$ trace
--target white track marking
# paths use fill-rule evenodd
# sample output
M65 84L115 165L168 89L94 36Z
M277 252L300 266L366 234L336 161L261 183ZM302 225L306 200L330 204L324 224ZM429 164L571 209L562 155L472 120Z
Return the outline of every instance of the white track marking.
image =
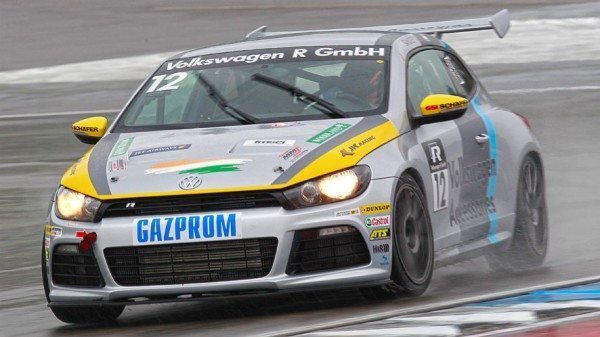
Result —
M541 62L600 60L600 44L594 42L594 37L600 36L600 17L584 18L549 19L533 20L517 20L511 21L511 28L504 39L500 39L491 31L472 32L445 35L444 40L450 44L470 64L522 63Z
M493 94L518 94L541 93L562 91L579 91L600 90L600 86L575 86L573 87L558 87L536 88L528 88L497 90L491 90L490 93Z
M394 322L417 323L444 324L463 324L486 323L492 323L496 324L505 323L528 323L537 322L537 317L533 311L519 311L515 312L478 313L476 314L471 313L444 315L435 315L435 314L419 317L397 317L391 318L381 321L381 323Z
M529 310L538 310L536 311L547 310L565 309L574 308L593 308L600 309L600 300L576 300L574 301L545 302L537 303L524 303L506 306L504 308L508 310L512 309Z
M452 46L471 64L524 63L541 62L600 60L600 44L594 42L594 37L600 36L600 18L578 18L535 20L515 20L511 22L511 29L504 39L498 39L492 31L471 32L445 35L444 39ZM16 84L106 81L142 80L162 62L178 52L161 53L50 66L0 72L0 84Z
M308 333L300 336L311 336L315 337L322 336L366 336L364 337L373 336L459 336L461 332L459 328L455 326L414 326L412 327L386 328L378 329L352 330L344 330L322 331L312 333Z
M287 328L262 334L260 336L272 336L291 335L319 331L323 329L329 329L369 322L371 322L402 315L406 315L457 307L463 305L487 301L530 293L530 292L539 290L563 288L583 284L588 284L600 281L600 275L587 277L526 287L504 291L501 291L454 300L443 301L429 304L421 304L367 314L363 313L358 316L351 316L334 320L324 323L318 323L308 327Z
M543 321L536 323L528 325L515 327L499 330L492 331L480 334L472 335L468 335L471 337L483 337L504 336L518 332L528 331L546 327L555 326L564 324L588 319L593 318L600 316L600 312L596 311L589 313L575 316L571 316L562 318Z
M76 111L55 112L37 113L18 114L4 115L0 115L0 119L13 119L32 118L36 118L56 116L62 116L83 115L106 114L113 114L118 112L121 110L113 110L107 109L105 110Z
M20 84L43 83L78 82L113 81L118 81L133 80L138 81L145 78L166 59L176 54L178 52L164 52L161 53L120 58L108 59L51 66L0 72L0 84Z
M5 273L17 272L22 271L32 270L37 269L41 269L41 266L39 265L35 265L37 266L31 266L16 268L14 269L0 270L0 274Z

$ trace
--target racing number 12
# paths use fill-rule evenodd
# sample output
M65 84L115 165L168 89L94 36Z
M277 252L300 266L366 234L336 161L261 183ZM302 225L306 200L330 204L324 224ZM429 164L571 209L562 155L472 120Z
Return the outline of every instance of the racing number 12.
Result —
M174 90L180 87L179 86L178 83L184 80L187 76L187 72L180 72L167 75L160 75L152 77L153 82L146 92L149 93L156 91L163 91ZM171 81L164 85L159 88L159 84L164 80Z
M432 172L431 176L433 185L433 200L434 212L446 208L448 204L448 196L449 194L447 186L448 169L444 169L436 172Z

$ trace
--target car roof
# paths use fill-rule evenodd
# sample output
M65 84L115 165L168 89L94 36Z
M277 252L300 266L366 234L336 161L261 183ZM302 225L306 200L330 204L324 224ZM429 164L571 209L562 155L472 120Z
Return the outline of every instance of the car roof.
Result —
M322 32L294 33L241 41L237 42L218 45L186 51L175 56L171 59L194 57L204 55L249 50L255 50L275 48L298 47L308 46L359 45L391 45L397 38L407 33L395 32L361 31L345 31L343 32Z

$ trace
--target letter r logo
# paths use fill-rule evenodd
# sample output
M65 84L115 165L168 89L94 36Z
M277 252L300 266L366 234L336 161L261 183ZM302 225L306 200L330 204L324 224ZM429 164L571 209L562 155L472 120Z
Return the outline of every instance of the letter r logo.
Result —
M432 161L433 164L436 164L442 161L441 154L441 150L439 146L435 143L431 143L433 144L429 144L430 153L430 157Z

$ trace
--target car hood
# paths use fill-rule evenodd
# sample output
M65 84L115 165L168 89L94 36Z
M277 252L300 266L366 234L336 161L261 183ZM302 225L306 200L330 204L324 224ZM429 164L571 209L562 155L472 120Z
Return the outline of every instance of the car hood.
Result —
M380 115L360 118L335 119L254 125L114 134L108 134L66 172L61 183L68 188L102 199L223 192L228 191L271 190L283 188L318 176L354 165L369 152L398 136L398 132L391 122Z

